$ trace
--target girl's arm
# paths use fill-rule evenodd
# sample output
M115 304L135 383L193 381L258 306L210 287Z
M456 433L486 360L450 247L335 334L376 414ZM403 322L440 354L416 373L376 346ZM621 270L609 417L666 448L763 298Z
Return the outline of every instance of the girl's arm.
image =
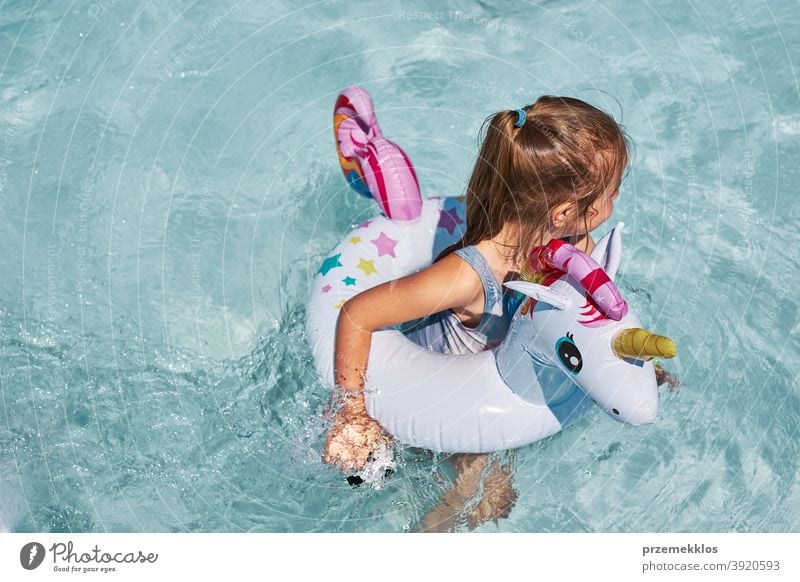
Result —
M361 293L347 301L342 308L337 322L335 350L335 381L340 386L353 391L363 391L372 333L379 329L412 320L448 309L464 310L468 308L482 291L482 284L476 272L462 259L454 254L449 254L429 267L417 273L384 283Z
M457 255L450 254L418 273L385 283L356 295L343 305L337 323L335 349L335 379L340 391L334 395L334 404L339 406L327 435L322 458L325 462L337 465L346 472L360 470L368 462L370 454L378 444L388 438L378 423L366 413L363 391L372 333L378 329L414 319L450 308L467 310L481 292L483 287L476 272ZM336 399L346 396L342 402Z

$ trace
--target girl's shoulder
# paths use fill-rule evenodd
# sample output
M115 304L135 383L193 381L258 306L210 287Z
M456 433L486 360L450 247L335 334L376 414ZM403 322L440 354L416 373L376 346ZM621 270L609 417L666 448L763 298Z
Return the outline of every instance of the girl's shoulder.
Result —
M476 295L482 292L483 284L480 276L468 258L463 257L463 252L452 252L439 259L424 270L425 274L423 284L427 284L448 298L448 302L454 302L459 306L467 304L473 301ZM468 247L463 247L460 251Z
M587 234L574 237L568 237L561 239L571 244L580 250L587 254L591 253L595 246L595 243L591 236Z
M463 255L469 253L463 250L469 247L462 247L458 253L454 251L440 258L424 270L430 275L433 281L440 281L445 284L450 283L457 283L469 287L473 287L480 284L480 278L478 274L467 259Z

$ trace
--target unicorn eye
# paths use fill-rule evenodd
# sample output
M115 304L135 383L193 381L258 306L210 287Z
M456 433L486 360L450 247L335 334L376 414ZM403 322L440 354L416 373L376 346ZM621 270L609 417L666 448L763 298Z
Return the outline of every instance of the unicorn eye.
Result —
M583 364L582 356L574 341L573 337L569 332L565 335L557 340L555 348L559 359L564 366L572 373L577 375L581 371Z

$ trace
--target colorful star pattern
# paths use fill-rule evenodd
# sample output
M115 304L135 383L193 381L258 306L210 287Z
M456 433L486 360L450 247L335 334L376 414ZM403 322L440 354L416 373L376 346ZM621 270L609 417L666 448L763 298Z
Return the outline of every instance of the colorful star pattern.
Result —
M451 236L457 225L463 224L463 220L459 217L455 208L447 210L442 209L440 212L440 217L437 226L439 228L445 228Z
M377 248L379 256L389 255L396 258L394 250L396 245L398 244L398 241L388 237L382 230L380 234L377 238L370 240Z
M374 260L367 260L363 258L359 258L359 264L355 267L361 269L365 274L365 275L369 275L373 273L378 273L374 266Z
M332 256L325 259L322 264L319 271L324 277L332 269L343 266L340 261L341 253Z
M451 235L457 230L459 225L464 225L464 220L459 216L457 207L441 208L437 228L443 228ZM377 237L369 240L376 247L378 258L385 256L397 258L396 248L400 241L389 237L382 229ZM341 260L342 252L324 259L319 271L324 276L328 275L330 271L344 266ZM365 276L378 273L374 263L376 259L367 259L360 256L358 263L355 267L363 272ZM346 286L356 286L357 278L348 275L343 278L337 279ZM358 235L353 235L348 240L349 244L358 245L366 240ZM322 293L330 293L334 287L327 282L322 288ZM340 299L334 306L338 311L345 305L346 299ZM373 220L366 220L359 224L357 228L365 228L372 224ZM461 196L454 199L460 202L465 201L465 196Z

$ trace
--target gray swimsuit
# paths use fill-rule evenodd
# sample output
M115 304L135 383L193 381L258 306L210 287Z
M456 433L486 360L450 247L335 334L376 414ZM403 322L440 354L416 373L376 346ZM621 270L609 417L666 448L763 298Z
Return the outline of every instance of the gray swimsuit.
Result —
M448 354L466 354L480 352L500 344L506 334L512 317L519 303L519 298L510 290L501 288L481 252L473 245L453 251L472 266L482 281L485 299L483 317L475 328L467 328L450 309L401 325L400 329L410 339L416 343L431 350Z

